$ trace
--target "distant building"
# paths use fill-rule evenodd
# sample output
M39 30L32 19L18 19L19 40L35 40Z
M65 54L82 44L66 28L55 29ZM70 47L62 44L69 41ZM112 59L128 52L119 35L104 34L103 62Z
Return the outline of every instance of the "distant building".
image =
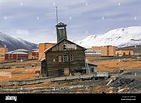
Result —
M11 52L7 52L5 55L5 59L6 61L10 61L23 60L28 60L28 56L29 54L24 52L10 51Z
M101 56L101 50L86 50L85 53L86 55L93 56Z
M45 56L44 51L50 48L56 44L57 43L40 43L39 46L39 60L45 59Z
M120 50L116 50L116 55L119 56L130 56L134 55L134 51L131 49L118 49Z
M88 55L99 56L107 57L111 57L116 56L116 51L117 47L109 45L107 46L92 46L92 47L87 49L85 53Z
M33 49L31 55L32 55L32 59L38 59L39 57L39 49Z
M3 62L5 59L5 54L8 52L8 48L2 47L0 47L0 62Z
M29 52L28 50L24 49L15 49L17 50L10 51L5 54L5 59L6 61L10 61L23 60L28 60Z
M111 57L116 56L116 47L114 46L109 45L107 46L101 46L101 50L102 52L101 56L106 56Z

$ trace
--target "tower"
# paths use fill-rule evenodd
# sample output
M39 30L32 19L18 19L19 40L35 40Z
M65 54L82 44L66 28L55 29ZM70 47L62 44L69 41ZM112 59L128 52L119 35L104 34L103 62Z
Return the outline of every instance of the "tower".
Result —
M64 39L67 39L67 35L66 28L67 25L61 22L56 25L57 37L57 44L60 40Z

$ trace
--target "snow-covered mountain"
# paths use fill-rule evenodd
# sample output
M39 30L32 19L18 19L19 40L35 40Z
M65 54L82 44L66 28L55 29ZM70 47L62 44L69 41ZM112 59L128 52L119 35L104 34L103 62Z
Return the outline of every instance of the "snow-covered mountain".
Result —
M30 51L33 49L36 49L37 48L37 44L29 42L25 40L19 38L17 39L13 37L0 32L0 47L5 47L6 46L7 47L9 51L17 49L26 49Z
M78 44L82 46L87 48L93 46L98 46L111 45L119 47L124 47L137 45L141 45L141 26L131 26L133 27L120 28L112 30L104 34L100 35L91 35L84 39L80 41L76 42Z

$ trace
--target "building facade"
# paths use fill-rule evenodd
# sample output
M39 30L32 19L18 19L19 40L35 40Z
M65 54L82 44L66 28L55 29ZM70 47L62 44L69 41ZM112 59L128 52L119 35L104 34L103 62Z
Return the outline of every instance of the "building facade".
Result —
M119 49L121 50L117 50L116 53L117 56L130 56L134 55L134 51L131 49Z
M8 52L8 48L2 47L0 47L0 62L3 62L5 59L5 54Z
M7 52L5 55L5 61L10 61L23 60L28 60L28 56L29 54L24 52L20 52L10 51L11 52Z
M106 56L111 57L116 56L116 47L114 46L109 45L107 46L101 46L101 50L102 52L101 56Z
M86 71L85 68L85 52L84 52L86 49L68 40L64 39L63 39L60 41L55 45L49 49L45 51L45 59L41 62L42 70L41 69L42 76L52 77L61 76L65 76L72 75L77 71L78 73L78 71L82 73L84 73Z
M24 60L28 60L29 52L28 50L24 49L15 49L17 50L7 52L5 55L5 61L11 61Z
M31 55L32 55L32 59L39 59L39 49L33 49Z
M41 60L45 59L45 56L44 51L50 48L56 44L57 43L40 43L39 46L39 60Z
M111 57L116 56L116 51L117 47L109 45L107 46L92 46L92 47L87 49L86 53L88 54L92 54L95 55L93 54L105 57Z

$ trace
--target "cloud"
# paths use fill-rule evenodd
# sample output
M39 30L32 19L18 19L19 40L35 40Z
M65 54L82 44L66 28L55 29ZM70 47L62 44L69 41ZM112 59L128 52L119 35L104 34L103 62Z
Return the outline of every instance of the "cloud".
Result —
M141 8L141 1L139 0L106 0L106 2L103 0L49 0L1 0L0 3L0 23L1 23L0 27L0 31L8 34L11 35L35 42L48 41L55 41L56 39L56 33L55 29L56 21L56 13L55 15L56 6L58 7L58 11L59 21L61 21L67 24L67 27L68 37L73 40L81 39L89 35L96 34L100 34L105 32L114 28L117 28L125 26L136 25L140 25L141 20L141 16L139 12ZM29 31L29 35L17 35L16 32L19 29L23 30L27 30ZM5 19L6 16L6 21ZM135 19L136 16L136 21Z

